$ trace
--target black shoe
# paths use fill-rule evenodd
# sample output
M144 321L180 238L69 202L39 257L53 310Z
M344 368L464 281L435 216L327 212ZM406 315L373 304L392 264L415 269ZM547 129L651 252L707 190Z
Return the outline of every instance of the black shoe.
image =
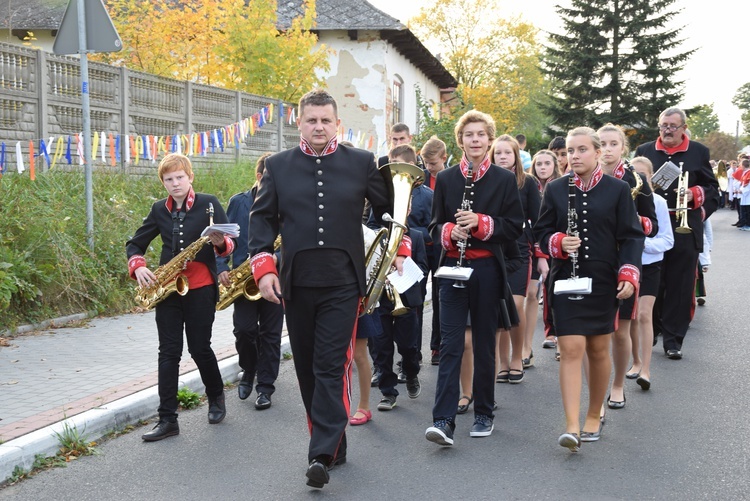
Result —
M517 384L522 382L524 378L525 371L523 370L510 369L508 376L508 382L511 384Z
M259 393L255 401L255 409L262 410L270 408L272 404L271 399L271 395L264 393Z
M252 394L253 384L253 377L245 371L239 383L238 388L238 395L240 400L245 400Z
M470 431L470 437L483 437L490 436L494 428L494 423L492 418L488 416L477 414L473 425Z
M346 463L347 461L346 455L345 453L343 454L339 454L328 466L328 470L330 471L334 469L334 467L342 465Z
M431 365L435 366L439 365L439 359L440 357L439 350L432 350L431 359Z
M680 350L672 349L670 349L666 351L666 356L670 359L674 360L678 360L682 359L682 354Z
M464 405L459 403L457 410L457 414L465 414L469 409L469 408L473 401L473 396L469 397L470 396L463 395L459 400L459 402L462 400L466 400L467 404Z
M221 422L225 418L226 414L225 397L223 392L218 396L213 398L209 397L209 401L208 420L209 424L216 424Z
M532 350L529 357L527 358L523 358L522 361L522 366L524 369L532 367L534 364L534 357L533 350Z
M384 395L378 404L377 409L380 411L389 411L393 409L396 405L397 396L393 395Z
M636 381L636 383L640 386L642 390L646 391L650 389L651 384L650 380L643 377L639 376Z
M150 431L142 435L142 440L149 442L158 441L168 437L178 435L179 433L179 426L177 422L173 422L162 420Z
M378 387L381 375L381 371L376 367L375 368L373 374L371 378L371 387Z
M402 368L400 366L398 372L397 377L398 383L401 384L406 383L407 379L405 374Z
M329 481L328 467L324 463L317 459L314 459L309 466L306 473L307 480L306 485L316 488L323 488Z
M414 376L413 378L407 379L406 384L407 391L409 398L416 399L421 393L421 385L418 376Z
M623 395L623 401L614 401L610 399L610 396L607 397L607 404L609 408L614 409L621 409L625 407L626 402L626 398L624 394Z
M447 420L442 419L440 420L436 420L433 425L426 430L425 434L426 440L445 446L449 446L453 445L453 434L455 427L455 425Z

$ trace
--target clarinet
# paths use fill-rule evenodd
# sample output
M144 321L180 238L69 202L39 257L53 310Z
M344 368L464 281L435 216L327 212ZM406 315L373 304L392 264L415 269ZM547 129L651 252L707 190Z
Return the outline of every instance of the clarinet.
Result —
M566 232L567 236L578 237L579 233L577 226L577 221L578 217L576 209L576 186L573 174L571 173L569 177L568 209L567 218L568 227ZM578 259L577 261L578 252L577 251L569 253L572 266L572 273L570 279L574 280L578 278ZM580 294L576 295L568 296L568 299L573 300L579 300L584 298Z
M469 162L467 170L466 179L462 201L459 210L464 211L472 211L473 199L473 163ZM462 267L467 245L467 239L462 239L457 242L457 246L459 250L459 258L456 267ZM465 288L466 286L465 282L460 280L455 280L453 286L456 288Z

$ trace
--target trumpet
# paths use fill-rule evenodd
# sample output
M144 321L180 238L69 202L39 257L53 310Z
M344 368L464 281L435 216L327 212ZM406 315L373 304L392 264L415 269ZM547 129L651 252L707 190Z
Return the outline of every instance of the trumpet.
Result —
M680 175L678 179L677 198L675 211L678 224L674 231L681 234L687 234L692 232L692 230L688 224L688 202L687 198L688 184L688 179L689 173L683 170L683 162L680 162Z
M395 288L389 283L391 282L386 282L385 288L388 299L394 304L394 308L391 312L391 316L400 316L405 314L409 312L410 308L405 306L402 301L401 296Z

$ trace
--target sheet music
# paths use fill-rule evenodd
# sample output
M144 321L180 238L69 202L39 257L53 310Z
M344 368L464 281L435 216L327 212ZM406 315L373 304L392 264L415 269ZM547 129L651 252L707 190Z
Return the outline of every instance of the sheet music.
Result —
M592 279L587 277L579 277L574 279L573 278L556 280L554 284L554 294L590 294L592 290Z
M403 275L399 275L397 270L387 275L387 278L399 294L403 294L407 290L416 283L420 281L424 278L424 274L417 264L411 257L407 257L404 261L403 266Z
M671 161L667 161L653 174L652 179L653 185L657 186L663 190L666 190L679 176L681 172L681 169Z
M437 278L442 278L458 280L464 281L468 281L474 269L469 267L445 266L440 266L433 276Z
M211 232L217 231L236 239L239 235L239 225L235 223L227 223L225 224L215 224L211 226L206 227L201 234L201 237L208 235Z

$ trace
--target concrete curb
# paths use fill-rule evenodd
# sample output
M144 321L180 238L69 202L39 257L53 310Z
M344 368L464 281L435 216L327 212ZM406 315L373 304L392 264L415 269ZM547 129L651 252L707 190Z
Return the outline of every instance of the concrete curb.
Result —
M50 326L63 327L69 323L96 317L98 312L94 311L91 311L89 312L79 313L43 321L36 324L29 324L16 327L16 328L0 331L0 336L14 335L48 329Z
M30 470L37 455L54 456L59 450L60 446L56 434L64 431L65 426L76 429L90 441L96 441L113 431L122 429L128 425L154 417L159 404L158 387L154 386L69 418L0 445L0 483L6 482L17 466L25 470ZM238 355L218 361L223 381L233 383L237 381L241 370L238 364ZM180 376L179 387L186 386L200 394L205 391L198 369ZM283 336L281 346L281 354L290 351L288 336Z

